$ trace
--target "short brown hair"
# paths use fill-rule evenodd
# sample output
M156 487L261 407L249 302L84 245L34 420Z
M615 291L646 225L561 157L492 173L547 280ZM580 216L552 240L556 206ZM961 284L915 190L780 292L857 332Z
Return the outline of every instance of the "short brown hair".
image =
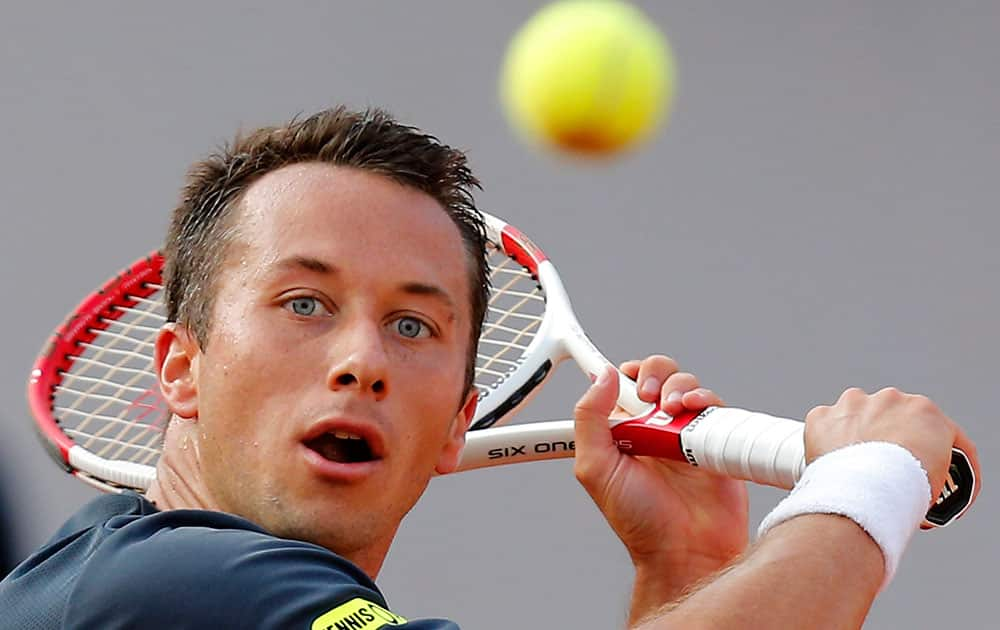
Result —
M459 229L469 261L472 330L466 374L466 391L472 388L478 340L488 301L489 282L485 251L485 229L471 192L481 187L468 166L465 154L412 127L401 124L382 109L368 109L357 113L340 106L276 127L265 127L241 136L190 168L179 205L174 211L164 250L165 259L164 278L167 320L188 325L201 347L206 346L211 325L218 270L225 259L233 235L240 199L251 184L266 174L293 163L316 162L356 168L386 176L399 183L420 190L437 200Z

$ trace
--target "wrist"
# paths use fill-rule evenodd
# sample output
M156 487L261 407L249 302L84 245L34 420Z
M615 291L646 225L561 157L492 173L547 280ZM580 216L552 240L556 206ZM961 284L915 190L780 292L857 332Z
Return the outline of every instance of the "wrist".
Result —
M677 601L728 566L740 554L736 552L723 556L709 556L689 550L675 550L653 554L631 555L635 571L630 610L630 623L634 623L660 609L665 604Z
M821 456L809 465L791 493L760 523L759 536L787 520L806 514L830 514L843 516L857 524L879 547L884 557L884 578L882 589L887 586L912 535L917 529L930 502L930 488L926 474L918 460L907 450L895 444L882 442L866 442L845 447Z
M712 575L717 571L718 567L701 566L696 563L678 563L665 562L661 563L647 563L634 565L635 575L633 590L634 600L637 593L648 592L651 598L661 602L671 601L679 597L692 585Z
M714 555L706 555L697 551L687 549L658 552L654 554L631 555L631 560L637 576L641 574L657 581L673 581L686 585L709 576L723 568L739 555L739 552Z

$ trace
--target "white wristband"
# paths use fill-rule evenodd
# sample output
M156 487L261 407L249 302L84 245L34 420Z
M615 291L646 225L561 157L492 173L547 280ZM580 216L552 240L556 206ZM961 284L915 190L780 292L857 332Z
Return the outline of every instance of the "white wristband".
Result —
M758 532L759 537L775 526L798 515L815 513L838 514L854 520L880 547L885 560L885 576L880 591L889 584L910 538L923 520L930 506L931 494L927 475L920 463L908 450L896 444L885 442L866 442L845 447L821 456L807 466L802 477L788 496L775 507L761 522Z

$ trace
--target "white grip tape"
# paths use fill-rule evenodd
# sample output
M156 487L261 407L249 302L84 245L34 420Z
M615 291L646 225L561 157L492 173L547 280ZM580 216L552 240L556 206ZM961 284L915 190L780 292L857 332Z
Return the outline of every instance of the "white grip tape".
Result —
M762 536L771 528L798 515L822 513L842 515L856 522L880 546L885 562L885 576L880 590L884 589L891 580L910 538L923 520L931 499L930 487L926 473L917 459L902 446L885 442L866 442L848 446L823 455L809 465L791 493L766 516L759 527L758 535Z
M681 442L687 459L695 465L730 477L791 490L805 469L804 450L804 423L740 409L716 407L711 408L687 425L681 432Z
M92 453L79 445L73 445L68 452L68 462L72 467L90 474L100 479L113 482L129 488L147 489L155 478L157 469L151 465L138 464L126 461L108 460Z

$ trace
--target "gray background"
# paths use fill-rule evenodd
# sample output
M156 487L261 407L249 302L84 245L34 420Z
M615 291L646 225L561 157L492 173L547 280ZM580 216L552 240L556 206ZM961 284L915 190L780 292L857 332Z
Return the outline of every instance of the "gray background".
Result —
M996 2L641 2L670 36L679 60L680 88L671 125L646 150L606 165L589 165L528 151L509 133L496 99L496 80L501 54L509 37L538 2L304 3L6 3L0 13L0 243L4 341L0 369L4 432L0 451L16 505L16 545L22 555L47 538L61 520L94 494L50 465L30 430L23 391L30 364L52 327L84 294L132 259L158 246L186 166L235 132L334 104L381 105L467 151L485 186L480 203L533 235L561 269L585 326L613 359L668 351L734 404L799 418L853 384L872 390L891 384L930 395L977 439L989 478L1000 444L996 422L1000 254L994 248L998 226L1000 3ZM568 461L475 472L438 480L404 525L380 580L394 608L407 616L448 614L469 628L617 627L624 616L631 573L625 554L573 479ZM879 598L867 627L994 627L997 497L988 485L973 513L952 529L916 536L892 587ZM530 412L536 417L564 417L585 383L567 368ZM753 525L781 496L776 490L753 488Z

